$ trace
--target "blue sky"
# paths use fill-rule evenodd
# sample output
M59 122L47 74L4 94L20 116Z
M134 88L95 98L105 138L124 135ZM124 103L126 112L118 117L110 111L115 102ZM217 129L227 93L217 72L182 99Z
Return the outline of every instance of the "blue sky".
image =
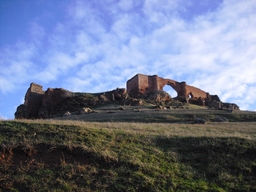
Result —
M99 92L126 87L126 81L138 73L150 75L156 74L163 77L186 82L191 85L196 86L212 94L218 94L222 101L237 103L244 110L256 110L256 18L256 0L238 0L173 0L169 1L159 0L45 0L0 0L0 118L12 119L18 105L24 102L24 96L31 82L41 84L45 90L49 87L65 88L72 91L89 92Z

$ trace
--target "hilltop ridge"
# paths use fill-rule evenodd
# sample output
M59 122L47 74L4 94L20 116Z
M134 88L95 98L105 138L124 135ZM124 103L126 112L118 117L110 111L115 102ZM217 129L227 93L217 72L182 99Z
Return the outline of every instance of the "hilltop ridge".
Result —
M228 103L224 103L219 99L218 95L212 95L198 88L186 84L186 82L178 82L174 80L161 78L156 75L150 76L140 74L134 75L134 77L127 81L127 88L118 88L111 91L96 93L82 93L74 92L61 88L48 88L45 92L40 84L31 83L25 95L25 99L24 104L19 105L15 113L15 119L28 119L49 118L62 116L67 112L78 112L85 108L92 108L100 105L104 105L113 102L117 102L121 105L143 105L148 102L152 104L159 105L159 102L168 102L170 106L170 101L182 103L189 103L201 106L208 106L209 108L220 109L239 110L239 108L236 104ZM167 93L163 91L163 87L167 85L170 86L177 92L177 97L173 98Z

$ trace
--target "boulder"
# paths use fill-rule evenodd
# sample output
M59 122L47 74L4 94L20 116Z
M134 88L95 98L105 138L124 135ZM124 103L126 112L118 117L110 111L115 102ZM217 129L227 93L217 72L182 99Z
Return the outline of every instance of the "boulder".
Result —
M143 96L144 99L148 99L158 101L158 102L165 101L170 101L171 99L171 97L167 92L159 90L160 91L155 91L147 93L146 92Z
M154 107L158 110L167 110L167 107L163 106L159 104Z
M18 119L22 119L26 118L25 106L26 105L22 104L18 106L15 113L15 118Z
M87 114L87 113L91 113L92 111L90 108L84 107L80 110L80 115Z
M108 98L103 94L99 95L98 97L101 102L105 102L108 101Z
M66 111L63 116L66 117L67 116L71 116L71 113L68 111Z
M143 105L143 100L139 99L132 99L131 103L129 104L132 106L138 106Z
M207 101L207 104L209 108L220 109L222 109L222 102L213 100L214 101Z
M206 120L202 118L195 118L194 122L192 123L197 124L206 124Z

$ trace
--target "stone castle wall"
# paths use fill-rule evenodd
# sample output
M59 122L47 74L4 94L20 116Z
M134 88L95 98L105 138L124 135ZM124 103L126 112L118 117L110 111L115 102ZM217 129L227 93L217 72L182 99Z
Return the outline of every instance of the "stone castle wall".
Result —
M134 77L127 81L127 93L133 96L142 94L150 92L159 90L160 85L159 84L158 76L157 75L149 76L141 74L138 74L134 76Z
M141 74L138 74L134 76L134 77L127 81L127 93L131 95L132 96L140 96L146 93L152 92L155 91L163 91L164 86L168 85L170 86L177 92L178 98L184 98L182 99L191 98L195 100L196 100L200 98L200 103L203 103L203 100L207 100L211 99L210 94L196 87L192 86L186 84L186 82L178 82L174 80L162 78L163 77L158 77L157 75L149 76Z
M163 91L164 86L168 85L172 87L177 93L177 100L184 101L199 105L206 105L210 106L218 102L219 102L218 106L224 106L217 95L212 95L196 87L188 85L184 82L178 82L174 80L168 79L163 78L156 75L150 76L141 74L137 74L129 80L127 82L127 91L124 89L118 89L108 92L101 93L90 96L86 96L86 94L80 93L76 93L60 88L48 88L47 91L44 91L42 86L34 83L31 83L26 93L24 103L17 107L15 114L15 119L20 119L25 118L25 119L48 118L63 114L68 110L72 111L80 109L82 107L89 107L115 100L123 101L129 99L129 95L136 98L146 96L150 97L150 93L156 91ZM239 108L237 105L233 108ZM216 101L215 103L211 101Z
M207 98L209 97L207 95L208 93L200 89L193 86L187 85L186 86L186 95L191 97L194 98L192 97L200 98L198 97Z
M138 75L135 76L129 80L127 82L127 91L129 94L133 94L133 92L138 91L136 90L140 87L139 82Z
M148 81L148 77L144 75L139 75L137 76L138 82L138 86L140 87L140 91L143 92L145 92L148 87L148 83L149 85Z
M42 101L45 92L43 91L42 86L34 83L31 83L29 88L26 93L25 98L24 104L25 108L25 114L26 112L25 118L31 118L29 119L37 118L37 117Z

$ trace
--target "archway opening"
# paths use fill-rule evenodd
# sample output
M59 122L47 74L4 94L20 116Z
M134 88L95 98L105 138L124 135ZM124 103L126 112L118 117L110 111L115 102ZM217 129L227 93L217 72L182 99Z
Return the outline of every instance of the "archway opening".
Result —
M167 92L171 97L172 98L174 98L178 96L177 92L169 85L165 85L163 88L163 91Z

